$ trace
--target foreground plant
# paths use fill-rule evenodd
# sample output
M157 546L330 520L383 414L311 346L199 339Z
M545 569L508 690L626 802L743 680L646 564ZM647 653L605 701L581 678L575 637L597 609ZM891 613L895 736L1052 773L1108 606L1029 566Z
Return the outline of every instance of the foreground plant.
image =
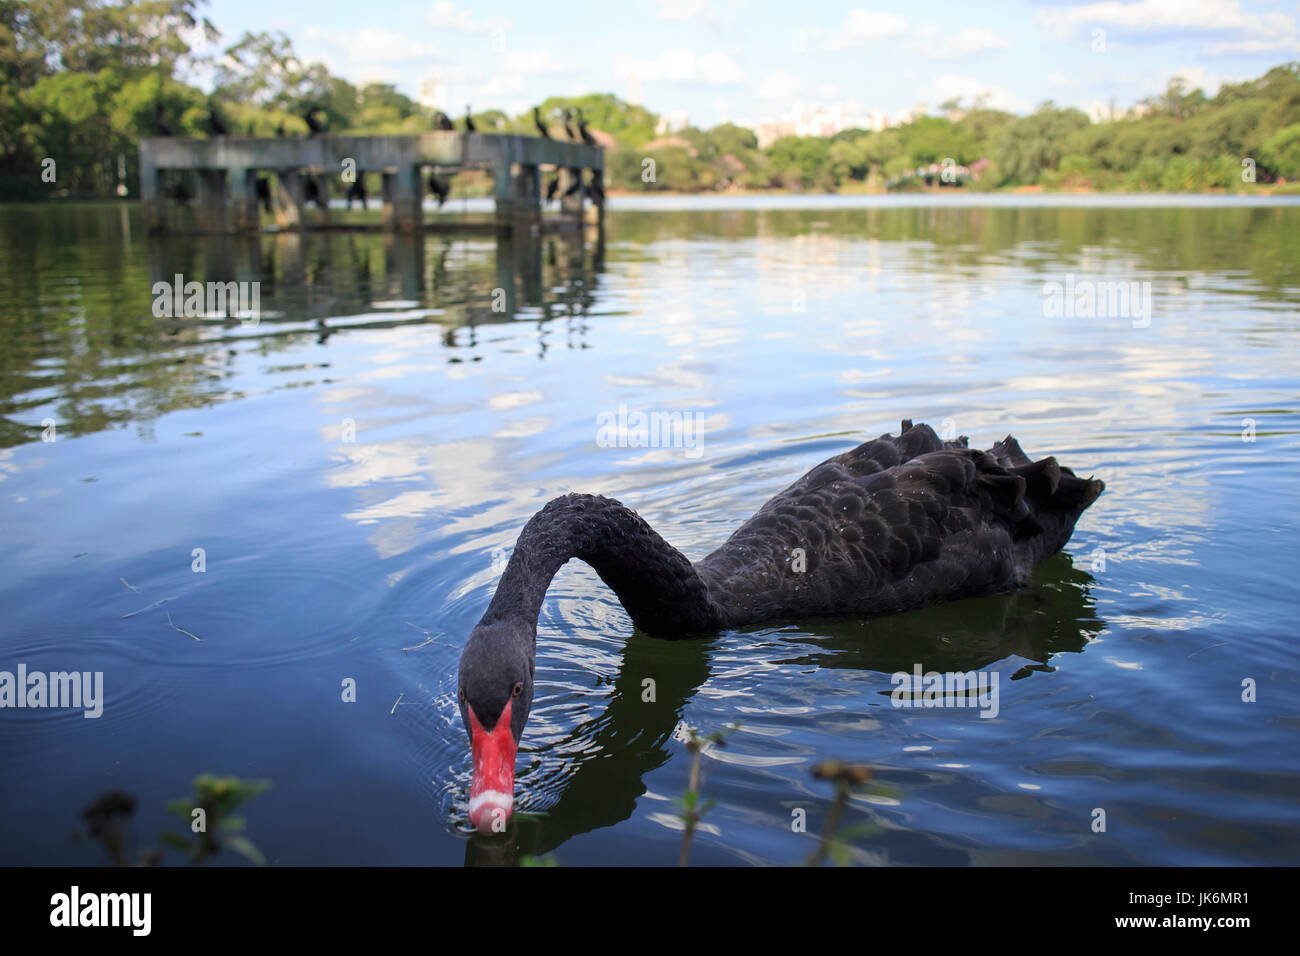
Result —
M272 785L267 781L245 781L233 776L219 778L208 773L194 779L192 796L171 801L167 806L168 810L188 825L197 838L192 841L184 836L169 832L161 833L162 839L174 848L189 853L191 865L200 864L227 846L259 866L265 862L263 854L242 832L247 821L233 814L238 807L269 789Z
M840 822L850 799L856 792L863 791L888 796L892 790L881 785L869 786L875 773L870 766L828 759L814 766L812 772L814 777L832 782L834 789L834 800L827 814L817 849L805 863L809 866L820 866L829 859L838 865L846 865L850 862L851 840L858 837L875 834L880 830L876 825L867 823L841 829Z
M227 846L259 865L265 862L264 856L242 833L246 821L232 814L236 808L269 789L272 785L267 781L245 781L233 776L219 778L208 773L193 779L193 796L170 801L167 810L187 823L197 838L193 841L179 834L164 831L159 836L167 845L189 854L190 862L197 865ZM165 855L157 848L146 848L133 857L130 847L129 823L137 807L135 795L115 789L104 792L83 810L81 815L86 827L86 835L104 848L115 866L153 866L162 864ZM80 839L83 834L76 830L73 839Z
M678 863L682 867L687 865L691 842L702 817L716 802L712 797L701 804L700 781L702 755L707 745L725 747L725 737L739 729L740 724L732 724L726 728L703 737L693 728L685 727L686 747L692 758L688 787L687 791L674 801L682 808L678 815L684 825L683 841Z

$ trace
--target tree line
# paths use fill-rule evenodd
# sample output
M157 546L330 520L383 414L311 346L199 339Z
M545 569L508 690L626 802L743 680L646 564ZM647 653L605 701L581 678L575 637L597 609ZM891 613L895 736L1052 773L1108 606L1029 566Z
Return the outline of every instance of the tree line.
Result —
M639 191L766 190L863 191L922 182L912 174L948 162L975 170L979 178L962 182L975 189L1022 187L1189 191L1248 188L1249 183L1300 182L1300 62L1279 65L1256 79L1224 86L1212 97L1176 78L1163 93L1101 123L1075 109L1046 102L1027 116L950 101L941 112L878 131L846 130L829 137L787 136L760 150L754 131L732 124L663 133L657 114L608 94L542 99L537 110L555 138L566 138L565 117L575 106L607 149L606 188ZM136 194L139 139L165 132L175 135L302 136L316 129L353 135L418 133L435 128L435 112L388 84L353 85L318 63L303 62L283 33L248 33L224 47L214 26L199 14L201 0L0 0L0 198L22 199L56 195L99 197ZM473 115L478 131L537 135L531 108L515 117L494 109ZM201 63L211 69L211 93L183 80Z

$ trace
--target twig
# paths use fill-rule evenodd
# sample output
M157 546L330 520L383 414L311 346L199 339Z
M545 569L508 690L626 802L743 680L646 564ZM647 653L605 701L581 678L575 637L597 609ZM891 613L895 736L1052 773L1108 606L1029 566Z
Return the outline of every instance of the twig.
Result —
M168 623L173 629L192 638L197 642L201 642L201 638L191 632L177 626L173 623L168 611L166 615Z
M441 632L437 635L432 635L426 630L406 620L407 625L421 632L426 636L426 640L420 644L409 647L404 647L400 649L405 652L414 650L428 645L438 643L436 638L442 636L444 632Z
M806 862L808 866L820 866L826 861L835 842L840 820L855 789L868 783L875 773L868 765L844 763L838 760L826 760L813 767L812 774L817 778L832 781L834 786L834 802L828 811L817 849Z

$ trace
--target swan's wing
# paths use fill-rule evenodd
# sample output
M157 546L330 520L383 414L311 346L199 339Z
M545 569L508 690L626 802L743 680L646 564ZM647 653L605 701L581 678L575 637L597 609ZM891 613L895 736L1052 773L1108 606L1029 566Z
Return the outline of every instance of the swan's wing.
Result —
M929 426L906 423L899 437L883 436L822 463L770 501L698 567L713 599L730 614L732 625L776 617L848 613L883 613L907 609L925 603L1005 590L1024 584L1034 563L1064 545L1080 512L1102 491L1101 483L1081 480L1049 458L1031 463L1010 436L987 452L965 448L965 439L943 443Z

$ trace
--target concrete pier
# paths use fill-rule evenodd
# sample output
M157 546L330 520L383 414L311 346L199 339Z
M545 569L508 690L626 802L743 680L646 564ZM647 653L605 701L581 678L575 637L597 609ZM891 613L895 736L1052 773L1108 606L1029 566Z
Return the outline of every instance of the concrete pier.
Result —
M261 223L255 185L258 176L274 173L279 184L274 196L275 218L281 229L318 229L328 224L327 210L306 209L306 178L314 177L323 200L344 194L352 181L345 174L383 173L383 227L403 233L427 228L422 211L427 170L489 169L494 176L495 229L535 231L542 225L543 168L559 170L561 197L575 178L600 186L603 179L604 151L584 144L528 136L449 132L430 132L411 136L322 136L290 138L215 137L211 138L153 137L140 142L141 197L146 225L153 231L164 232L169 229L169 198L164 195L159 180L167 171L191 171L198 182L198 228L204 233L255 232ZM584 210L585 186L560 202L560 220L580 224ZM600 189L592 191L592 211L599 222L604 215Z

